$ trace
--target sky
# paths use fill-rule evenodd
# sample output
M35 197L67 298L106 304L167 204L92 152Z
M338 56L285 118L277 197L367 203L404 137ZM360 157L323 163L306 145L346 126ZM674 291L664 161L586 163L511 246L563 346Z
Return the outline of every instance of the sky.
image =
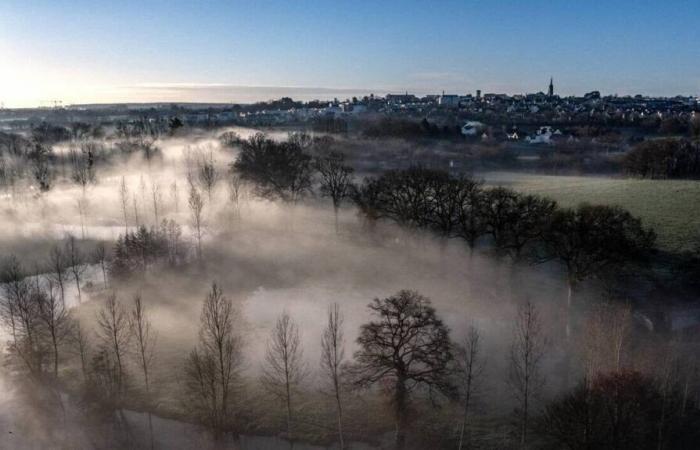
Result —
M249 102L289 95L303 100L408 91L420 94L442 92L463 94L476 92L521 93L545 91L551 76L560 95L581 94L595 89L609 94L700 95L700 0L465 0L347 1L131 0L0 0L0 102L6 107L46 106L54 101L75 103L146 102Z

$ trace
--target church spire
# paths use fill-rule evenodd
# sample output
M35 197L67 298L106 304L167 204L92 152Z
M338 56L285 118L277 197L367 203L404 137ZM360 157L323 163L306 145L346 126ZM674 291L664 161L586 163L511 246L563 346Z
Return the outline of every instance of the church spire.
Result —
M550 80L550 82L548 90L548 95L549 97L553 97L554 96L554 92L553 77L551 77Z

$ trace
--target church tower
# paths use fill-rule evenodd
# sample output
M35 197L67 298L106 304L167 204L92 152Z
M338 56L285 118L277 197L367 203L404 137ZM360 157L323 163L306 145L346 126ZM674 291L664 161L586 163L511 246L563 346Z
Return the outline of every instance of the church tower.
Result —
M548 90L548 96L553 98L554 94L553 77L551 77L550 80L550 82Z

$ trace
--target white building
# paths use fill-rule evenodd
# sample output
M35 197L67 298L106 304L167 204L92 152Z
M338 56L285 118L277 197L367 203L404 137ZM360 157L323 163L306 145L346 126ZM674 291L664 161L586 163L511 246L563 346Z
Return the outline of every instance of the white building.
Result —
M461 134L465 136L475 136L477 135L486 128L485 124L477 121L468 121L462 126L461 130Z
M562 134L560 130L556 130L550 126L543 126L539 128L534 136L528 136L526 139L528 143L533 144L550 144L553 137L558 136Z

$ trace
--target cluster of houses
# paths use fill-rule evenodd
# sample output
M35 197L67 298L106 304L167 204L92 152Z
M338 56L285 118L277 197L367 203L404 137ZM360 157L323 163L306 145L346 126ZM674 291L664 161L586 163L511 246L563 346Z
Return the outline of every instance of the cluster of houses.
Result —
M466 137L486 138L487 124L510 130L504 132L504 139L539 144L546 144L563 137L560 130L572 126L590 125L633 126L643 123L657 123L664 120L689 121L700 109L700 100L696 97L681 97L662 98L641 96L602 96L597 90L581 96L561 97L555 94L551 80L547 93L512 95L489 93L483 94L477 90L475 94L459 95L444 92L438 95L388 94L382 97L373 95L345 100L298 102L288 98L246 105L222 104L199 104L101 105L75 106L26 110L0 110L0 124L7 126L49 121L54 123L82 121L104 124L135 121L167 121L176 117L186 125L199 126L214 126L232 124L247 126L273 126L296 125L320 119L329 119L347 121L384 117L390 117L421 120L426 119L436 124L461 123L461 133ZM531 130L526 136L523 129Z

